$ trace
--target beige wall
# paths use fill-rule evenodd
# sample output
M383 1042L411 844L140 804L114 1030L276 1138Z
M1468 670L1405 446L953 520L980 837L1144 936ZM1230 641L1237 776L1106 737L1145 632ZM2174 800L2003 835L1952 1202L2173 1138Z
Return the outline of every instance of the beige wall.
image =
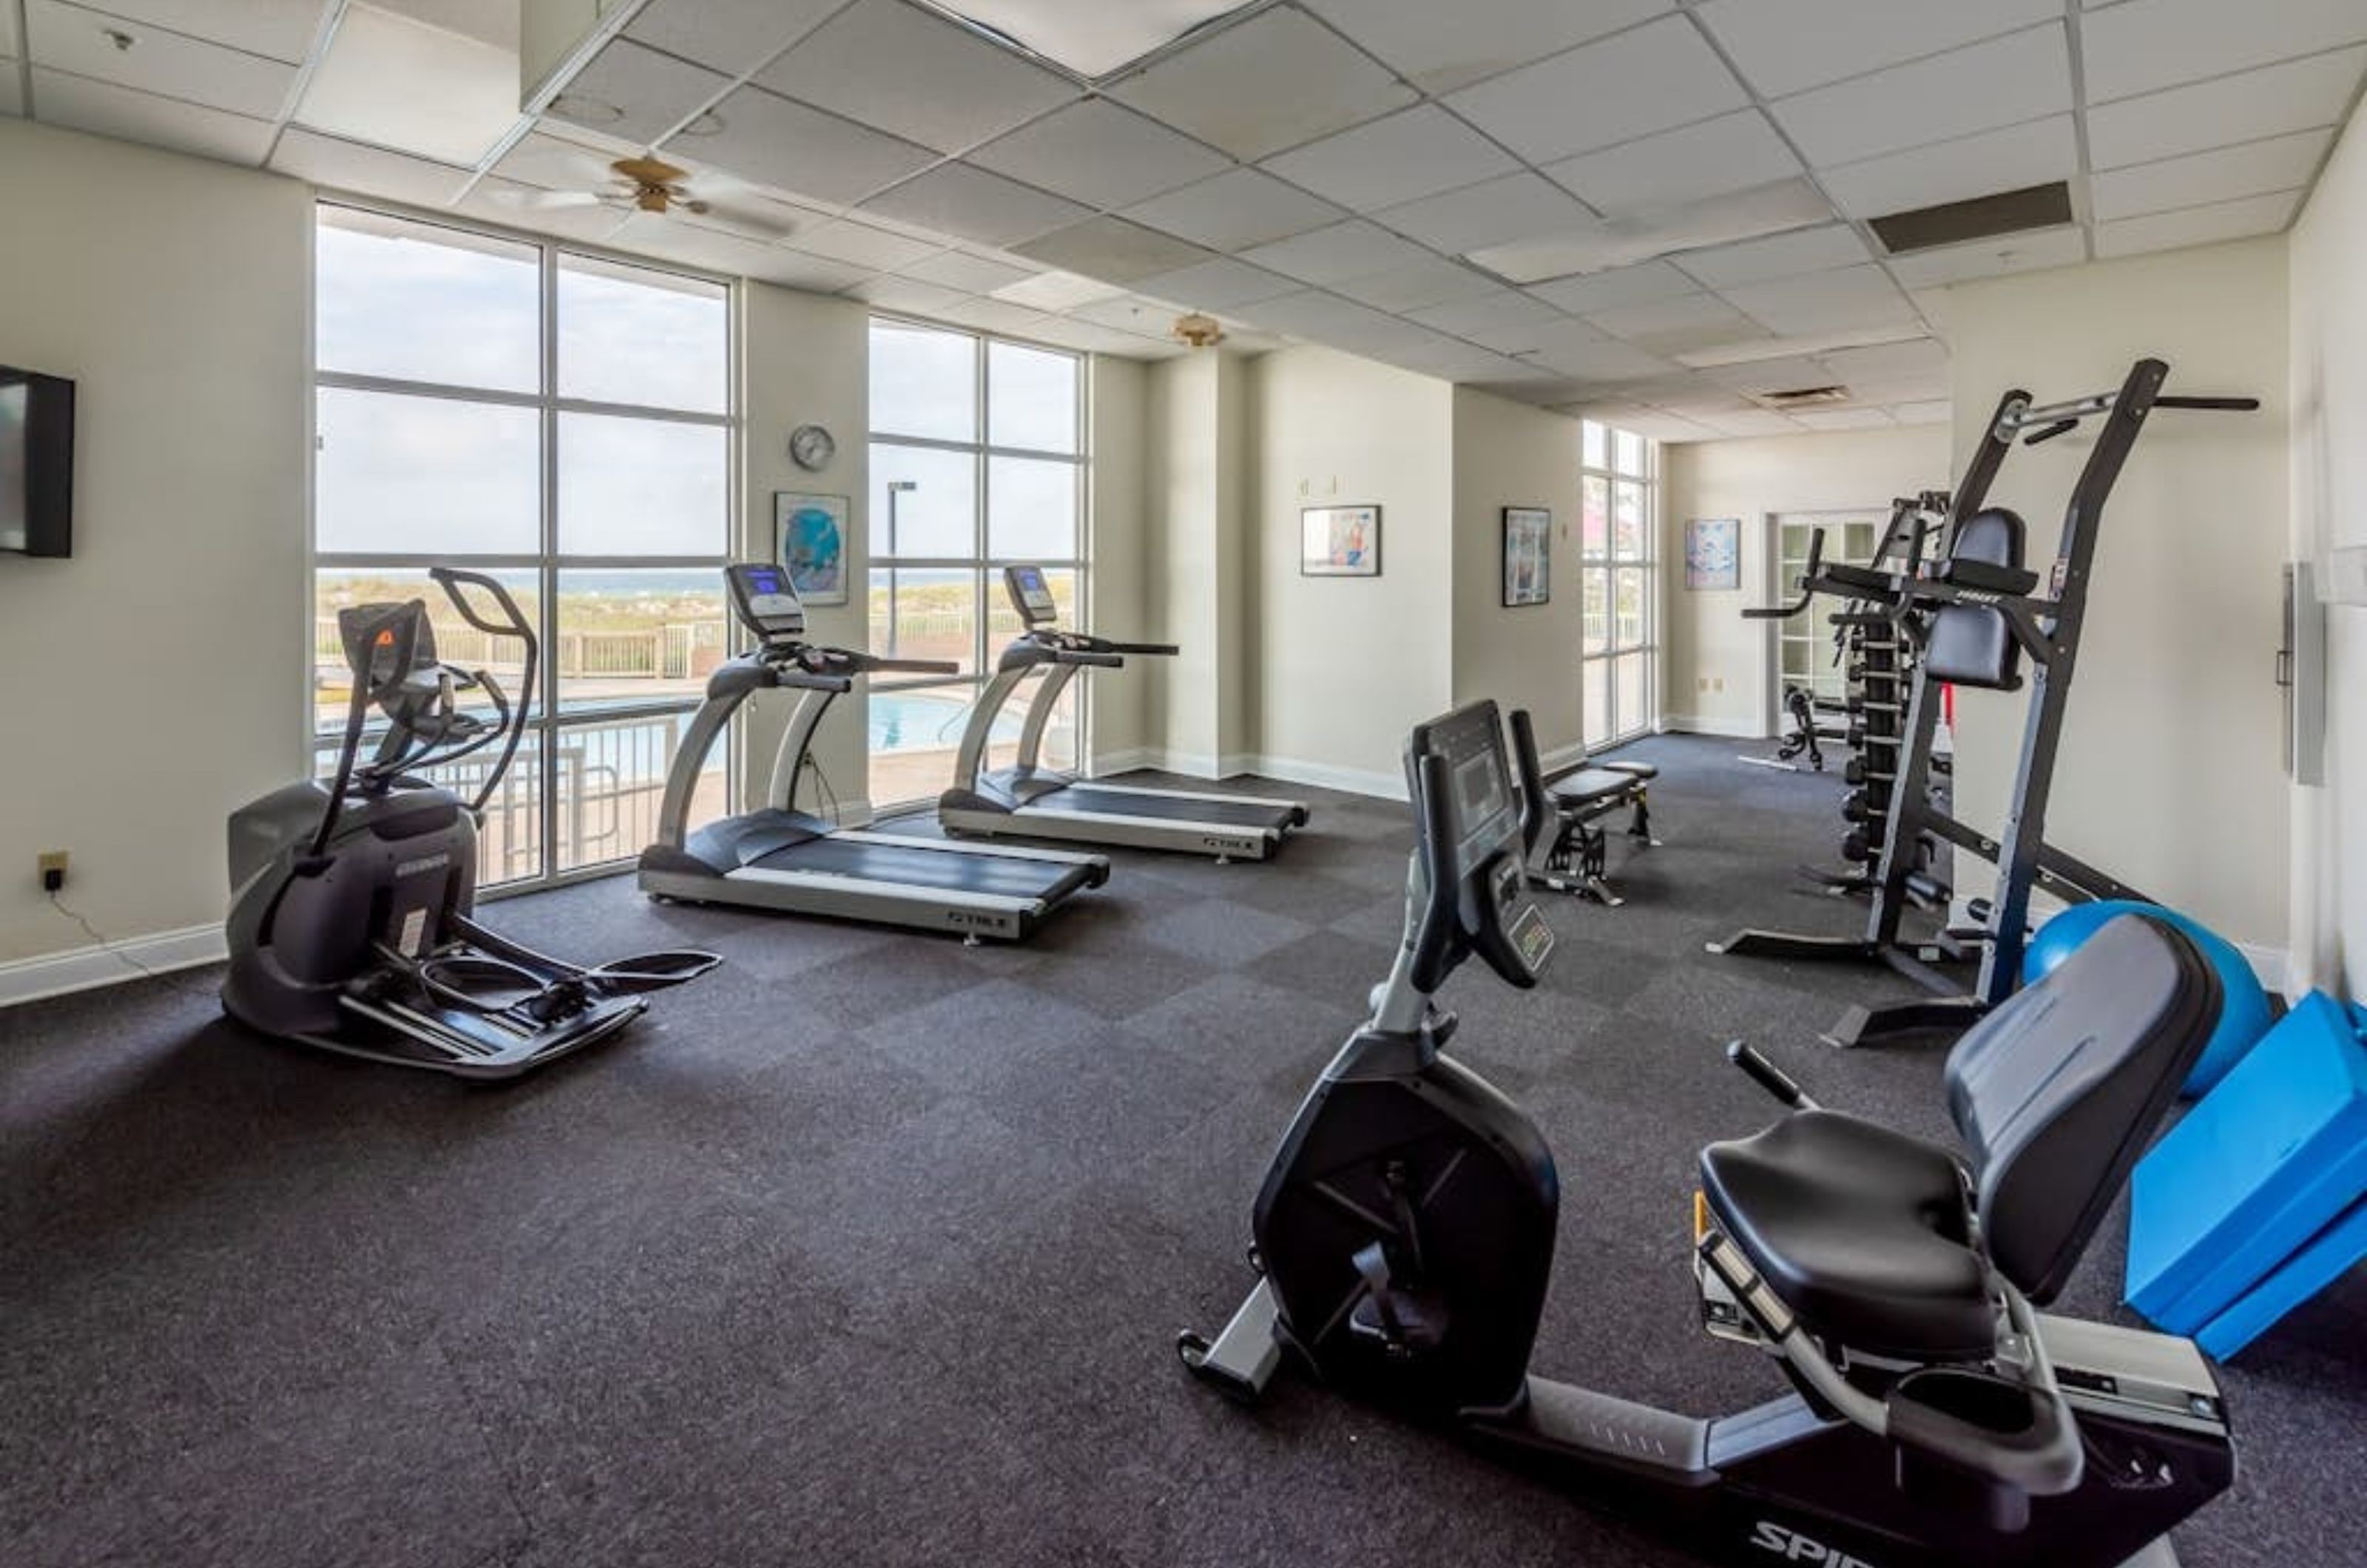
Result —
M1767 736L1776 697L1772 623L1746 621L1742 609L1776 602L1793 587L1771 582L1769 517L1783 513L1863 511L1885 518L1892 498L1951 484L1950 433L1944 425L1699 443L1668 446L1662 451L1663 707L1670 728L1742 737ZM1739 589L1730 592L1688 592L1683 583L1683 535L1689 519L1726 517L1741 521Z
M1449 704L1453 651L1453 389L1447 383L1324 349L1304 346L1249 361L1255 480L1253 680L1259 766L1273 775L1377 793L1402 793L1400 752L1408 729ZM1308 577L1299 574L1299 515L1302 506L1373 502L1382 508L1382 573L1377 579Z
M197 932L147 953L149 963L187 961L216 952L227 896L223 822L235 807L304 773L309 631L306 523L311 194L289 180L0 118L0 359L78 382L74 558L48 562L0 557L0 710L9 716L7 788L0 794L0 963L87 947L88 937L48 907L34 876L37 852L67 849L74 863L64 897L111 940Z
M1495 697L1506 709L1529 708L1548 765L1575 759L1582 736L1578 664L1581 611L1574 528L1579 513L1579 423L1572 418L1461 387L1453 395L1453 702ZM1554 515L1551 598L1546 604L1507 609L1502 603L1502 510L1509 506L1546 507Z
M1091 558L1093 564L1090 615L1092 630L1117 640L1150 640L1155 616L1150 602L1146 423L1149 367L1138 362L1095 355L1091 361ZM1150 742L1150 701L1161 660L1137 660L1122 671L1094 671L1082 678L1091 685L1091 743L1094 771L1136 765Z
M2367 548L2367 115L2355 117L2292 237L2290 245L2293 522L2291 555L2314 563L2325 583L2330 550ZM2292 791L2293 947L2298 982L2367 995L2367 607L2350 604L2327 607L2326 784Z
M1952 353L1959 470L2002 391L2021 386L2044 401L2117 387L2135 359L2152 355L2170 363L2169 392L2260 396L2266 407L2255 415L2157 412L2140 439L2102 522L2079 664L2055 781L2047 839L2267 955L2285 947L2287 930L2287 790L2281 773L2281 706L2271 671L2280 633L2279 575L2287 545L2289 454L2285 241L2271 238L1956 287L1943 308ZM1957 705L1957 811L1976 827L1996 829L2019 752L2024 696L1965 693ZM2025 516L2037 567L2050 561L2072 482L2092 446L2094 425L2036 448L2016 447L1990 497ZM1988 868L1959 855L1958 894L1979 892Z
M851 591L846 605L810 607L809 626L817 641L859 648L866 646L870 491L867 465L868 393L868 310L863 304L750 281L742 284L742 525L737 544L741 558L764 560L775 558L774 493L784 489L844 495L850 501L846 566ZM847 817L859 821L868 812L863 692L838 698L817 735L811 753ZM796 704L793 693L761 694L743 707L739 739L744 803L758 804L769 781L780 736ZM795 466L787 453L787 433L807 423L821 424L836 436L836 452L826 469L811 474ZM825 799L810 776L798 784L799 805L820 812Z

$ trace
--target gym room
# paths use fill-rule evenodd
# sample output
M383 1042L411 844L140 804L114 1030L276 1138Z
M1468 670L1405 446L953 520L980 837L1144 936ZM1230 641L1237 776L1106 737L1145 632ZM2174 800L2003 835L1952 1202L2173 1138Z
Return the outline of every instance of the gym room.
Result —
M2339 0L0 0L0 1561L25 1568L642 1568L1530 1564L2351 1568L2367 1557L2367 4Z

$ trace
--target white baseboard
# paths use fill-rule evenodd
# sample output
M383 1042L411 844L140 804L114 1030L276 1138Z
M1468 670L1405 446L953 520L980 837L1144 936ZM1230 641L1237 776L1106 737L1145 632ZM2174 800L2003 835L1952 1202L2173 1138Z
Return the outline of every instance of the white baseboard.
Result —
M1539 765L1543 773L1548 775L1577 766L1584 761L1588 753L1587 749L1582 740L1546 750L1539 756Z
M1749 740L1761 740L1769 739L1761 725L1750 721L1709 716L1670 714L1663 716L1660 727L1664 732L1693 734Z
M1409 797L1402 777L1396 773L1347 768L1285 758L1258 756L1248 759L1244 770L1264 778L1401 802Z
M160 933L104 945L87 945L64 952L0 964L0 1008L142 978L142 972L165 973L221 962L228 957L224 928L212 925Z
M1142 769L1161 767L1163 762L1162 754L1150 748L1134 747L1101 753L1093 760L1092 776L1102 777Z

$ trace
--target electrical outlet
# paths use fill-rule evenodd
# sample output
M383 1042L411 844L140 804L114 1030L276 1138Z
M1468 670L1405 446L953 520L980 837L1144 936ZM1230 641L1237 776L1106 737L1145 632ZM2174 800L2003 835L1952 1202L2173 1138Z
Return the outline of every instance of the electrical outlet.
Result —
M40 885L45 891L53 893L61 890L64 885L69 871L70 856L67 851L43 852L38 856L38 873Z

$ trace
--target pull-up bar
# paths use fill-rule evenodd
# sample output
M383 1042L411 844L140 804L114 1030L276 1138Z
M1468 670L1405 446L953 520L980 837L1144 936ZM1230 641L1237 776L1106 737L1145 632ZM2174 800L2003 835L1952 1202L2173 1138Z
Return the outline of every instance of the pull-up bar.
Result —
M2067 433L2085 420L2113 410L2122 395L2116 390L2045 405L2025 405L2002 412L1996 425L1996 434L2002 440L2034 425L2040 427L2023 439L2026 446L2033 446ZM2153 400L2152 407L2221 412L2257 412L2261 405L2258 398L2163 395Z

